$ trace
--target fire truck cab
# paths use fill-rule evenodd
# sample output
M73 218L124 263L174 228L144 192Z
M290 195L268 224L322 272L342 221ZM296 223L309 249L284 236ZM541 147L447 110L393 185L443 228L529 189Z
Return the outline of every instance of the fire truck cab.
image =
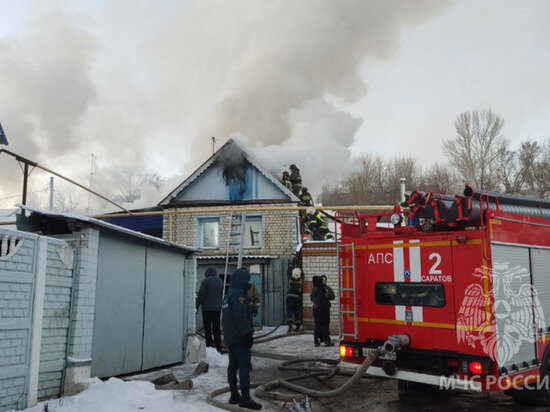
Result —
M368 351L378 348L389 336L406 334L410 339L409 345L400 351L381 355L366 372L372 375L398 379L400 390L412 386L411 382L447 389L478 391L503 391L518 400L526 397L543 401L550 406L550 349L550 217L540 199L521 198L489 192L474 191L468 186L464 196L451 196L415 191L404 204L406 211L397 205L393 213L364 215L360 213L340 212L335 215L340 223L337 243L340 278L339 296L341 344L340 354L345 362L362 363ZM385 219L390 219L392 224L380 224Z

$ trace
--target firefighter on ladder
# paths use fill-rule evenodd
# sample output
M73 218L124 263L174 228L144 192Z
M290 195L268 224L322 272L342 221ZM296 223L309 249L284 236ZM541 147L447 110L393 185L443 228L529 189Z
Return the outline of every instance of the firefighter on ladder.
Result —
M292 191L292 184L290 180L290 176L288 172L286 171L284 171L282 177L282 182L285 187L291 191Z
M333 238L326 224L326 222L321 212L316 210L314 207L307 207L306 212L307 217L306 224L307 231L313 238L313 240L327 240Z

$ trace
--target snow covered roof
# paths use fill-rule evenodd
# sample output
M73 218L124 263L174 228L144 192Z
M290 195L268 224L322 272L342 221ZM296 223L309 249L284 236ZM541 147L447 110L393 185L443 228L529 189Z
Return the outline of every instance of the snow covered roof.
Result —
M16 205L24 210L62 220L75 220L87 223L91 226L98 228L120 233L125 235L143 240L160 245L160 246L174 248L190 253L199 251L195 248L171 242L166 241L162 239L129 229L87 216L77 215L51 211L46 211L26 205Z
M244 149L236 143L233 139L229 139L224 145L209 158L184 181L164 198L159 204L159 206L167 206L173 198L174 198L206 171L209 167L213 165L216 160L226 152L236 147L241 150L245 159L256 168L269 180L274 184L293 201L299 202L299 199L274 176L268 171Z

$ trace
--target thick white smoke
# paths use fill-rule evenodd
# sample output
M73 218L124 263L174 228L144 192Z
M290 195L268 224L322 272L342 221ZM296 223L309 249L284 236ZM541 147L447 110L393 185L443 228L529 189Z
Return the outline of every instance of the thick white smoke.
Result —
M90 8L86 19L74 13L68 17L49 18L42 6L19 40L0 38L0 107L4 107L0 120L19 141L11 147L86 182L90 163L81 159L91 153L99 154L105 167L97 166L94 179L97 189L110 191L108 169L118 164L130 164L156 171L167 178L178 174L182 179L209 155L211 135L221 141L236 133L246 136L254 153L271 171L278 172L293 162L301 168L305 183L315 193L327 179L336 178L349 170L350 146L361 121L345 112L337 102L350 103L365 95L367 88L361 74L361 67L374 60L388 58L398 49L404 29L425 21L447 6L448 2L436 0L401 1L319 0L259 2L255 0L226 1L202 0L181 6L168 1L151 4L125 1L105 3L102 8ZM2 178L0 196L18 191L19 180ZM143 196L132 207L156 204L172 187L166 187L158 197ZM60 155L70 150L73 156L60 162ZM9 176L19 177L12 167Z

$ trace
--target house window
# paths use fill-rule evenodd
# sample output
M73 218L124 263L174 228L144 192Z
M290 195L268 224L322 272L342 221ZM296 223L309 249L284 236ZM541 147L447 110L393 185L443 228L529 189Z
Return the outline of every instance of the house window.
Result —
M244 235L244 248L259 248L263 246L263 221L261 216L247 216L245 220Z
M213 218L206 219L200 219L199 247L206 249L215 249L219 248L219 219Z

